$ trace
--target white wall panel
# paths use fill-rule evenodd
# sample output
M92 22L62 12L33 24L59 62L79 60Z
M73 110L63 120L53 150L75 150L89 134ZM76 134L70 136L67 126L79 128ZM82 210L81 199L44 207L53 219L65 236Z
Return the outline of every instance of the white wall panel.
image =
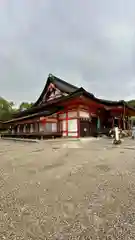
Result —
M75 111L71 112L73 111L69 112L68 113L68 117L77 117L77 112Z
M30 124L30 131L31 133L34 132L33 124Z
M64 114L59 114L59 118L66 118L66 113L62 113Z
M89 112L81 111L79 111L79 116L85 118L89 118Z
M24 134L26 131L26 126L24 125L23 130Z
M73 132L77 131L77 119L71 119L73 120L68 120L68 131L75 131Z
M21 132L20 131L20 125L18 125L17 128L17 133Z
M68 136L73 136L77 137L78 135L78 133L76 132L70 132L69 131Z
M52 123L52 132L57 132L57 123Z
M45 131L45 125L41 122L39 122L39 132L41 132Z
M52 132L52 123L47 122L45 125L44 130L47 132Z

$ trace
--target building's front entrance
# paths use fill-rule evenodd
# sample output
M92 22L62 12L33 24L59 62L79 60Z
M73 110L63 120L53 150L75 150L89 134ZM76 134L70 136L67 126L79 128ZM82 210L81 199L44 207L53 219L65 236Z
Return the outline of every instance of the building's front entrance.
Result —
M86 137L90 136L90 121L88 120L80 120L80 137Z
M80 123L80 137L96 136L97 134L97 118L95 117L93 117L90 122L89 118L88 120L82 120L81 118Z
M96 117L92 117L90 124L90 128L91 136L96 137L98 133L97 132L97 128L98 118Z

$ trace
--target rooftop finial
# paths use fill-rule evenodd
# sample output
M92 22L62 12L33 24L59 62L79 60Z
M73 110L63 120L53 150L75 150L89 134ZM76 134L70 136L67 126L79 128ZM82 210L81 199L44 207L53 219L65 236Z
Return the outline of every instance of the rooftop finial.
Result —
M49 77L53 77L53 76L50 72Z

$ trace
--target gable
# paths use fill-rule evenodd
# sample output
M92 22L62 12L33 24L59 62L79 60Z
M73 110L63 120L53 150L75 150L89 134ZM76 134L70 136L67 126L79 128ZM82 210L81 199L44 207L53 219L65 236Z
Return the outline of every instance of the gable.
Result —
M67 96L69 94L65 93L61 92L63 91L59 91L61 90L57 88L54 83L50 83L48 86L48 88L47 88L45 93L44 94L40 103L38 104L40 105L46 102L48 102L57 98L59 98L63 96Z
M70 95L68 94L72 93L78 89L78 88L56 77L51 74L49 74L46 84L40 96L36 102L35 102L34 106L42 105L44 103L60 97Z

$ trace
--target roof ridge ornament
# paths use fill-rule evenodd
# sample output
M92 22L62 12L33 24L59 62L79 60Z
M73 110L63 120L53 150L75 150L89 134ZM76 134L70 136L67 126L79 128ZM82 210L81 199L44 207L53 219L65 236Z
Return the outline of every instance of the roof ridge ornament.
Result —
M54 76L50 73L48 77L49 77L53 78Z

